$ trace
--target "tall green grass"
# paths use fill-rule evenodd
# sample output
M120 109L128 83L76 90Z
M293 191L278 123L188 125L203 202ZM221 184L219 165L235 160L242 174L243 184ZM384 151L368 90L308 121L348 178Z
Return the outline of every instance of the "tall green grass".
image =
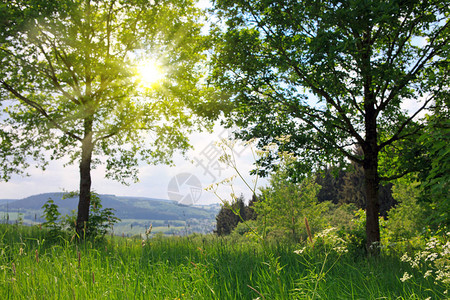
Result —
M70 237L57 237L50 241L45 232L35 227L25 227L14 225L0 225L0 299L257 299L427 299L444 299L443 288L435 285L431 280L422 278L403 283L399 280L405 271L414 273L410 266L400 261L399 257L383 257L369 259L348 253L341 256L335 253L325 253L319 249L300 254L293 253L301 246L272 243L264 247L255 242L234 240L212 236L196 235L185 237L169 237L157 236L144 241L135 239L114 237L101 241L70 242Z

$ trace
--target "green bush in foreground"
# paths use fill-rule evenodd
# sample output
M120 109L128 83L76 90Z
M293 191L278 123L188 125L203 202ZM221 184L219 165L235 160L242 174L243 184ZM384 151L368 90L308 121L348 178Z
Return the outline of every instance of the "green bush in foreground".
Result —
M84 228L82 231L82 236L78 236L79 239L93 238L100 239L104 238L108 231L113 228L114 224L120 221L120 219L116 217L112 208L103 208L99 195L95 192L91 192L89 216L89 220L84 224ZM44 210L44 217L46 221L42 225L48 229L47 236L50 239L54 239L63 236L71 235L72 239L77 236L76 229L76 218L75 211L72 211L72 214L63 216L59 212L57 206L51 198L42 207ZM64 195L63 199L70 198L77 196L79 192L71 192Z
M45 235L36 227L25 227L10 225L0 225L0 299L258 299L427 299L444 299L446 286L440 282L437 286L432 278L420 276L420 272L398 257L386 256L370 259L355 258L349 252L332 250L345 245L334 245L335 239L332 230L316 236L314 244L302 245L269 243L265 248L255 241L247 241L245 234L241 239L216 237L211 235L194 235L186 237L170 237L156 236L145 241L134 239L113 237L104 241L88 240L82 243L72 243L62 238L51 244L44 239ZM406 271L414 277L404 282L400 280Z

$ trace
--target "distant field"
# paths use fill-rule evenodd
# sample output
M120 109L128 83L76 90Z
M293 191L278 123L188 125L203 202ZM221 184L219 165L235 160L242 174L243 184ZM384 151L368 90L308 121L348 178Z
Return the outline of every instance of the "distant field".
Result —
M198 220L180 221L154 220L125 219L114 226L114 235L124 235L128 236L143 235L150 225L152 225L152 233L162 233L166 235L186 235L194 233L211 233L215 228L215 223L211 223L207 220L202 222Z
M186 235L194 233L211 233L215 228L215 222L211 220L197 220L195 219L186 221L174 220L153 220L131 219L123 219L113 227L112 233L115 235L131 237L143 235L150 225L152 225L152 233L161 233L167 235ZM24 213L12 212L4 212L0 211L0 223L5 224L8 222L11 224L19 223L26 225L35 225L45 222L42 218L37 217L37 220L33 217L34 215L39 216L41 212L34 213L29 211Z
M219 205L189 206L180 205L175 202L162 199L147 198L141 197L122 197L111 195L100 195L102 202L103 208L113 208L117 217L122 218L120 222L114 226L113 233L117 235L131 236L143 234L151 223L153 226L153 232L157 232L169 235L185 235L193 233L209 233L213 231L215 227L215 217L219 209ZM42 206L51 198L58 205L59 211L62 215L75 213L76 206L78 202L77 198L63 199L63 193L46 193L29 197L22 199L13 201L5 199L0 201L0 223L11 223L20 222L27 225L31 225L45 222Z

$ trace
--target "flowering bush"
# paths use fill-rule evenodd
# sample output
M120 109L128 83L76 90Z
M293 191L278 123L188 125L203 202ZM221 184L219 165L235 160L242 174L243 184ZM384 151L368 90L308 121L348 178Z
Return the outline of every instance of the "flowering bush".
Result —
M406 252L401 258L401 260L410 264L414 268L423 272L423 278L434 278L434 283L438 285L441 284L446 288L444 294L447 294L450 286L450 241L447 240L450 235L450 232L447 232L446 236L442 239L431 237L427 243L424 250L418 252L413 256L409 256ZM405 282L414 277L406 271L400 281Z
M319 233L315 235L313 239L313 243L310 243L306 246L301 249L294 251L294 253L301 255L305 250L310 249L317 253L322 252L327 255L334 252L340 255L348 252L347 245L348 243L336 233L336 227L333 227L326 229Z

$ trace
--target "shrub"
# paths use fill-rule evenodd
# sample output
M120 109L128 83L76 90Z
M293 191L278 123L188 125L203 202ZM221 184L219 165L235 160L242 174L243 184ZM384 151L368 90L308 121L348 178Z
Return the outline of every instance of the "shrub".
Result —
M420 193L420 187L418 182L407 182L403 180L397 182L393 187L393 195L399 204L388 212L388 219L385 225L385 238L388 238L392 241L396 241L404 239L409 239L420 234L425 226L426 218L426 210L419 204L417 200Z
M101 201L99 195L95 193L91 193L91 197L89 219L85 227L84 236L80 238L95 237L103 237L114 224L121 220L114 215L114 209L110 208L106 208L102 209ZM53 237L63 230L75 232L76 222L76 215L74 210L70 215L65 215L60 218L60 214L58 211L58 207L51 198L43 205L44 211L44 217L46 221L43 225L50 229L50 233ZM71 192L64 195L63 199L71 198L77 195L77 192Z
M347 243L347 248L349 252L356 256L365 253L366 249L366 234L365 230L366 216L365 211L361 209L354 212L354 216L351 221L349 227L342 227L338 229L338 233L339 237L343 238Z
M49 199L42 207L44 210L44 214L42 217L47 221L42 224L42 225L47 228L49 229L49 236L54 237L60 233L62 229L62 226L59 219L60 215L61 215L58 210L58 207L50 197Z
M308 236L303 218L307 217L312 232L317 232L322 230L327 227L328 223L326 215L332 205L329 201L318 203L317 196L320 186L315 183L313 178L307 178L299 183L295 183L289 180L287 170L282 169L273 175L270 182L270 186L262 190L262 195L259 202L255 203L255 210L258 216L258 220L262 226L266 227L268 236L276 239L296 241L305 240Z

